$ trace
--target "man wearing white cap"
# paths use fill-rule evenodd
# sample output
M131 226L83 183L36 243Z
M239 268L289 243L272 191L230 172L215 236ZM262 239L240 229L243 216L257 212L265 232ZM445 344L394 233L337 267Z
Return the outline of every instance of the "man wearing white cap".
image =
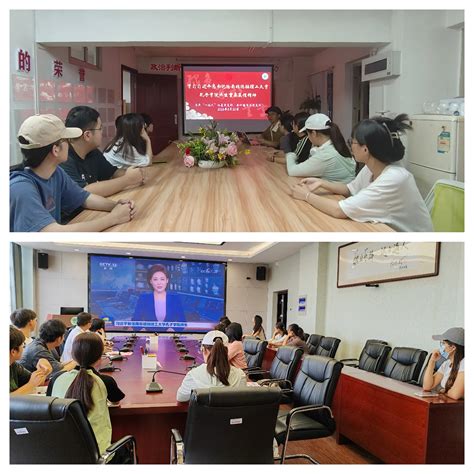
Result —
M202 340L202 350L204 363L188 372L177 392L177 401L184 402L189 401L192 389L224 386L231 387L246 386L246 377L244 372L239 368L230 365L228 358L228 352L227 347L228 341L228 337L221 331L214 330L207 333Z
M63 231L100 231L117 224L127 222L135 215L134 203L128 200L112 201L79 188L59 166L68 157L68 140L81 136L83 130L76 128L67 128L59 118L53 115L36 115L30 117L23 122L18 133L18 139L24 160L22 165L10 173L10 231L16 232ZM88 222L64 225L60 222L62 214L72 212L81 206L88 209L110 211L107 215Z
M441 392L454 399L464 398L464 328L459 327L455 327L449 329L442 334L432 336L433 340L440 341L440 347L433 351L427 365L423 380L423 390L432 390L439 386L441 387ZM435 364L441 357L446 359L435 373Z

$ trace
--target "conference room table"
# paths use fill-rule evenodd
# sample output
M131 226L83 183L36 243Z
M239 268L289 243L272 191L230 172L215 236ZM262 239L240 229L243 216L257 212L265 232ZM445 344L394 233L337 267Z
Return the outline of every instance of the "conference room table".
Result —
M159 336L157 359L163 368L163 372L158 372L155 377L155 381L161 384L163 388L162 393L146 393L146 385L152 380L153 370L142 369L142 357L140 346L145 347L145 340L142 336L138 338L133 348L133 354L126 360L113 362L114 366L120 369L112 374L121 389L126 395L119 406L109 408L111 418L113 434L112 440L116 442L120 437L131 434L136 438L139 463L143 464L159 463L168 464L170 460L170 450L171 428L177 428L184 435L188 403L181 403L176 401L176 393L189 367L193 365L193 360L180 360L183 353L179 353L171 336ZM200 343L196 338L182 335L180 339L186 347L190 355L196 357L196 364L200 365L203 361L202 354L200 350ZM123 347L126 338L116 337L114 341L117 348Z
M394 232L391 228L384 224L361 223L346 219L337 219L323 213L304 201L294 199L290 194L290 186L299 182L300 178L288 177L285 164L266 161L271 149L259 146L252 146L246 149L241 147L238 157L239 163L235 168L203 169L197 166L186 168L176 144L172 143L154 158L156 162L146 169L147 180L144 185L128 189L110 197L114 199L131 199L135 201L137 213L132 221L111 227L106 231L147 232L343 232ZM84 210L70 222L74 223L89 221L103 214L99 211ZM329 196L336 201L343 196Z
M424 398L417 396L414 392L421 392L421 387L355 368L344 366L337 387L332 406L336 422L336 442L341 445L347 438L387 463L400 464L464 464L464 400L454 400L442 394Z

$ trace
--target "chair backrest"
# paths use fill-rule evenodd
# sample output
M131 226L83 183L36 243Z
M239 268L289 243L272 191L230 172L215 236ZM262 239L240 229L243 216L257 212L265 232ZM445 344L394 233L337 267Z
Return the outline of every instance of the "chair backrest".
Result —
M307 341L309 337L309 334L307 333L303 333L303 338L302 338L304 342L308 342Z
M377 342L368 342L373 340L368 340L365 345L360 355L359 360L358 368L370 372L377 373L381 373L383 370L389 353L392 348L386 344Z
M270 378L275 379L284 379L292 381L299 363L304 351L301 347L293 346L282 346L277 351L270 368Z
M318 355L331 358L334 358L341 340L337 338L331 337L323 337L320 341L319 345L316 350L315 355Z
M343 365L342 363L332 358L314 355L306 355L297 376L294 384L293 399L295 406L311 405L325 405L331 407L332 402L335 391ZM322 423L329 428L335 430L335 423L327 411L318 411L307 415Z
M320 342L323 337L322 335L315 334L311 334L308 339L306 343L308 349L308 353L311 355L315 355Z
M97 463L100 457L97 442L82 405L78 400L43 396L26 395L10 397L10 464L89 464Z
M435 231L456 232L464 232L464 183L458 181L441 179L436 182L426 197L425 202L430 212L433 225Z
M247 363L249 369L262 366L263 359L268 342L253 338L246 337L243 342L243 349L244 353Z
M415 380L418 380L422 366L427 355L427 352L419 349L414 348L396 347L393 350L384 368L384 375L391 378L402 381L407 382Z
M426 362L423 368L420 372L420 374L416 382L417 385L422 386L423 384L423 378L430 360L433 354L429 354L426 360ZM441 357L435 362L434 371L435 373L446 360L445 358Z
M273 441L274 433L281 395L279 387L246 387L240 388L212 387L192 390L188 411L184 440L184 458L186 464L257 464L266 463L273 464Z

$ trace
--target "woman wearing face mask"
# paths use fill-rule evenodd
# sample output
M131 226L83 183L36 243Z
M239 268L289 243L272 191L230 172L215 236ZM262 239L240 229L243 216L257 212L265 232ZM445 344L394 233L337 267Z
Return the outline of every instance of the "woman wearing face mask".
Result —
M445 393L449 398L458 399L464 398L464 329L459 327L448 329L444 334L431 336L435 340L440 341L440 347L433 351L424 374L423 385L423 390L429 391L440 385L441 389L441 393ZM434 374L435 364L441 357L447 359Z
M347 183L353 180L355 176L355 164L350 151L337 125L332 122L329 117L323 114L314 114L307 119L304 126L299 132L306 132L312 145L308 159L300 164L298 161L298 156L294 153L288 153L286 157L287 171L289 176L298 176L305 177L309 176L320 177L329 181Z
M132 326L138 330L141 329L156 330L183 331L186 327L181 325L173 326L171 322L181 322L185 321L181 300L179 295L167 291L169 280L169 274L164 265L156 264L149 268L147 276L147 280L152 292L143 293L139 298L136 305L134 314L133 321L140 322L150 321L170 324L155 326L143 325L143 327L137 326Z

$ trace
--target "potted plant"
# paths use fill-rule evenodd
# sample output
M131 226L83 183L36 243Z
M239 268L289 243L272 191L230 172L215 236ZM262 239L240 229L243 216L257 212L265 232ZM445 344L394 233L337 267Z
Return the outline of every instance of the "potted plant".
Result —
M321 108L321 99L320 95L317 95L313 96L309 96L301 103L300 108L301 109L306 111L311 114L318 113L320 112Z
M182 143L178 143L177 145L183 156L185 166L190 167L197 165L204 168L219 168L225 166L234 167L237 163L237 158L238 150L237 146L238 138L236 134L225 130L221 131L217 130L217 122L211 121L207 127L201 127L199 130L199 136Z

